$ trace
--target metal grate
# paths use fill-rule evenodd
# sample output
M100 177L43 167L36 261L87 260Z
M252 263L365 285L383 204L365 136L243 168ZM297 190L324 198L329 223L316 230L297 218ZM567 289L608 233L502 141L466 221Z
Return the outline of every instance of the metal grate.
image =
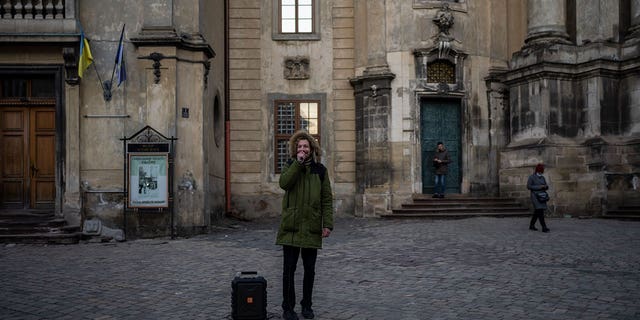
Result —
M277 108L277 120L278 118L277 127L277 134L293 134L295 131L295 103L288 103L286 104L279 104Z
M447 60L438 60L427 64L427 82L432 83L448 83L453 84L456 82L455 71L455 65Z

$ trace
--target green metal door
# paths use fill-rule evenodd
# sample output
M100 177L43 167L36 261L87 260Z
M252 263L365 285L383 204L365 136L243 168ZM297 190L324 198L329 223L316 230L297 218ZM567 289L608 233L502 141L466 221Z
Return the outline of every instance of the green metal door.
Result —
M440 99L430 100L423 99L421 103L421 138L422 160L422 173L423 193L433 193L434 187L434 168L432 163L437 145L437 142L443 142L450 155L451 161L446 179L446 193L460 193L461 175L461 145L460 106L459 101L455 100Z

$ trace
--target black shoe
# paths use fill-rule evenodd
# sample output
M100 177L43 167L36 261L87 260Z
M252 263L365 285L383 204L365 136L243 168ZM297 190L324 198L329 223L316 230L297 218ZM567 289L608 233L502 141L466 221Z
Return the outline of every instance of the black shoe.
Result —
M444 194L440 194L439 197L440 198L445 198L445 195Z
M303 318L308 319L313 319L315 316L313 310L309 307L302 307L302 314Z
M550 229L549 229L545 227L545 228L542 229L542 232L546 233L550 232Z
M439 198L439 194L435 193L436 194L433 194L432 198Z
M534 226L530 226L529 229L530 230L534 231L538 231L538 229Z
M287 310L283 312L282 318L285 320L300 320L295 312L290 310Z

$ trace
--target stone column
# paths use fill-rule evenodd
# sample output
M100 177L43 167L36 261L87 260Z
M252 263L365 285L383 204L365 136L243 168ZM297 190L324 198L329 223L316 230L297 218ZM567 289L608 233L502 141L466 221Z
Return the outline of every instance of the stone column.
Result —
M386 13L384 0L366 0L367 24L367 50L368 54L367 59L367 73L371 74L388 73L389 69L386 57L386 30L385 15Z
M566 0L528 0L528 24L527 37L525 41L526 45L545 43L569 43L569 37L566 30Z
M388 213L391 208L391 194L390 190L391 178L391 166L390 157L391 147L389 143L389 126L391 110L391 81L395 78L394 74L388 73L373 75L367 75L365 70L365 75L351 80L351 84L354 88L356 113L356 182L357 186L356 207L356 216L375 216Z
M640 38L640 0L631 0L630 8L631 24L629 28L629 34L630 32L629 38Z

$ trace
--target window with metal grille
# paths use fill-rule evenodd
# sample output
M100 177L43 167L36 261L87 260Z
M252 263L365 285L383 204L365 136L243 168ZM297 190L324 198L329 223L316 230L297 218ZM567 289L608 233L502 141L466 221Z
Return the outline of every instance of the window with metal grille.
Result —
M456 82L455 71L455 65L447 60L437 60L427 64L427 82L432 83L449 83L453 84Z
M288 142L292 135L299 130L306 130L320 143L320 125L319 112L320 105L319 101L287 100L277 100L275 103L275 160L275 172L280 173L290 156Z

